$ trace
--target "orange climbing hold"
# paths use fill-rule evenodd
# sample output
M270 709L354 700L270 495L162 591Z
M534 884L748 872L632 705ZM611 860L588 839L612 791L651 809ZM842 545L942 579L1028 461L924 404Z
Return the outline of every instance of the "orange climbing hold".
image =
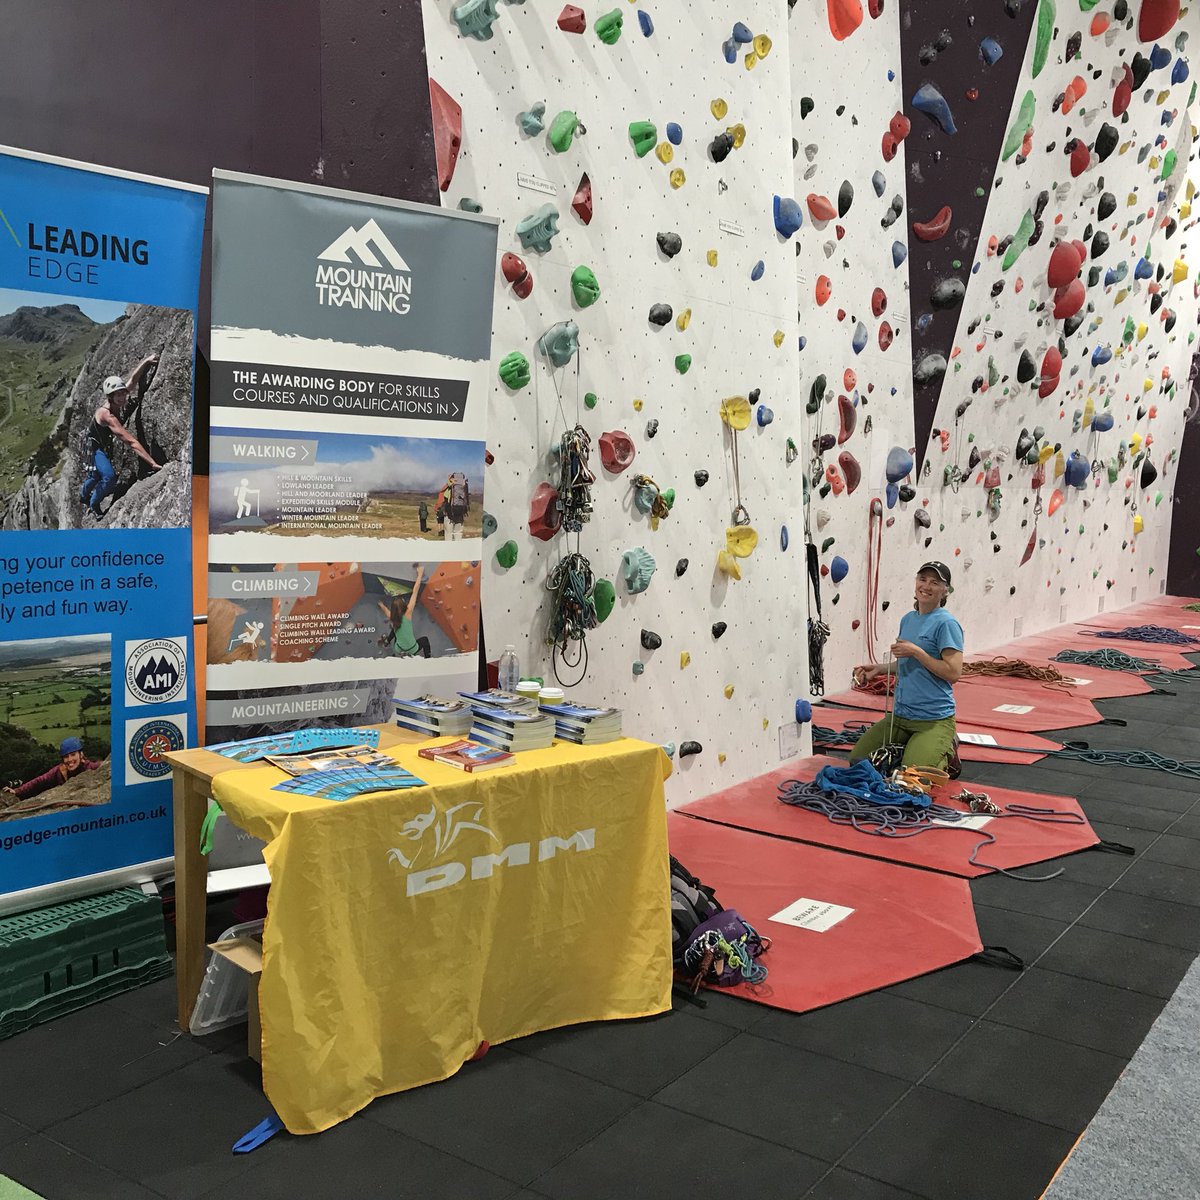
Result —
M1109 15L1104 12L1099 12L1093 17L1090 28L1090 32L1093 37L1098 37L1107 31L1110 26L1111 22Z
M1069 113L1078 101L1086 94L1087 88L1086 82L1078 74L1071 81L1064 90L1063 99L1061 106L1062 113Z
M915 234L920 241L929 242L940 240L948 232L952 218L952 209L948 206L943 206L933 218L925 222L914 222L912 227Z
M1063 492L1059 489L1054 489L1051 496L1048 507L1048 513L1052 516L1063 503L1065 499Z
M844 371L843 380L843 385L846 391L853 391L857 384L856 374L853 369L848 368Z
M830 279L824 275L820 275L816 281L815 288L815 298L818 305L822 306L827 303L830 298L832 291L832 287Z
M836 208L828 198L822 195L811 193L806 197L807 206L814 221L829 221L837 216Z
M861 0L827 0L827 14L830 31L836 40L842 41L850 37L864 21L864 12Z

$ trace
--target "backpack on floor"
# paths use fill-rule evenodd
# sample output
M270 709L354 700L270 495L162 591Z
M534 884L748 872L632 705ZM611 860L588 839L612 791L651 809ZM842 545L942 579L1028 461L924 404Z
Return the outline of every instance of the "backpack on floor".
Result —
M767 978L767 969L755 960L770 948L770 940L762 937L733 909L724 909L696 928L684 950L681 974L690 979L692 990L697 991L702 984L730 987L743 982L758 984Z
M684 952L696 929L715 915L723 911L723 906L718 902L712 889L707 887L684 867L674 856L670 856L670 878L673 961L677 967L682 965Z

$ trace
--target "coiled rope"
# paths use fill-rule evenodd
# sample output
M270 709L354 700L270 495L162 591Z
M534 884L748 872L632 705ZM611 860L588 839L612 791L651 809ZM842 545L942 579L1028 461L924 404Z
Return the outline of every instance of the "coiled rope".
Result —
M1187 645L1200 644L1200 638L1169 628L1152 625L1129 626L1121 630L1102 630L1094 629L1080 631L1084 634L1103 638L1173 645Z
M1119 650L1105 649L1093 651L1078 651L1064 650L1055 656L1054 660L1101 669L1143 674L1148 683L1158 684L1200 681L1200 672L1189 669L1183 670L1168 669L1151 660L1131 656Z
M962 674L989 677L1009 677L1035 681L1046 687L1056 687L1069 690L1072 681L1057 669L1049 666L1038 666L1025 660L1008 658L1001 656L990 659L963 663Z

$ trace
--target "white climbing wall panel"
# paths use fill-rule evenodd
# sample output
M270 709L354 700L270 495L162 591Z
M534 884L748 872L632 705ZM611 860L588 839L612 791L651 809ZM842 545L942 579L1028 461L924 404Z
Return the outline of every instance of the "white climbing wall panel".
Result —
M424 0L429 74L463 106L463 147L444 205L470 196L501 218L500 248L521 254L535 282L530 297L517 300L497 265L493 360L521 350L533 364L534 382L515 393L493 379L486 503L499 528L485 543L483 603L489 656L514 643L524 672L553 679L546 627L545 579L566 548L565 534L543 544L528 534L529 501L537 484L555 477L550 453L565 428L581 422L593 438L594 512L579 541L597 576L615 581L618 601L609 619L588 635L588 674L570 696L622 706L628 734L661 743L699 741L703 753L677 761L667 794L674 804L770 770L797 741L793 702L807 693L801 475L805 467L797 382L795 250L773 227L772 196L792 194L789 113L790 79L786 0L756 0L737 7L645 5L655 31L644 37L635 7L622 2L623 34L613 46L601 43L592 25L603 10L587 6L588 30L578 35L557 28L560 3L500 4L490 41L460 37L448 0ZM736 582L717 572L717 561L736 501L730 441L719 415L720 400L755 390L776 419L738 434L741 496L760 541ZM580 325L579 363L553 372L534 346L546 328L565 319ZM677 493L673 509L656 531L632 506L631 477L640 471ZM678 122L684 134L670 164L634 153L627 126L640 119L655 122L662 143L668 122ZM559 208L559 232L547 254L522 250L515 225L550 200ZM747 70L744 45L731 66L721 54L735 19L772 40L770 53ZM625 474L611 475L600 467L598 440L608 430L624 430L636 443L637 457ZM640 546L655 558L658 570L643 594L629 595L619 574L622 553ZM587 129L564 154L554 153L546 134L561 109L575 111ZM602 291L598 303L581 310L572 299L569 276L582 263L594 271ZM740 122L745 142L718 165L706 153L713 136ZM570 206L583 172L591 177L595 216L586 226ZM646 314L658 301L692 317L687 328L651 325ZM529 137L517 121L537 101L546 102L546 132ZM660 231L679 233L683 250L671 260L656 247ZM494 553L509 538L520 548L517 564L505 572ZM662 637L662 647L647 653L638 641L644 628ZM789 436L803 451L791 466L784 459ZM686 375L674 366L680 353L693 356ZM668 178L676 167L687 177L679 189ZM709 106L720 98L728 108L720 120ZM693 482L696 470L710 472L706 487ZM718 641L710 629L721 620L728 629ZM583 406L587 391L599 397L594 410ZM750 273L760 259L765 271L756 283Z

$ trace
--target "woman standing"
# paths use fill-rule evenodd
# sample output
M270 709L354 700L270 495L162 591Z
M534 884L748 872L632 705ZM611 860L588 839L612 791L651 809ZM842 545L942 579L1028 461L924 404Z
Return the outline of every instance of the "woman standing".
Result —
M886 665L868 664L854 668L854 681L857 686L887 674L895 674L894 712L865 731L849 756L852 763L869 756L888 744L904 745L902 764L945 770L953 754L956 734L953 684L962 676L963 632L960 624L945 608L950 589L951 573L945 564L933 560L923 565L916 576L914 606L900 621L899 638L891 647L892 662Z

